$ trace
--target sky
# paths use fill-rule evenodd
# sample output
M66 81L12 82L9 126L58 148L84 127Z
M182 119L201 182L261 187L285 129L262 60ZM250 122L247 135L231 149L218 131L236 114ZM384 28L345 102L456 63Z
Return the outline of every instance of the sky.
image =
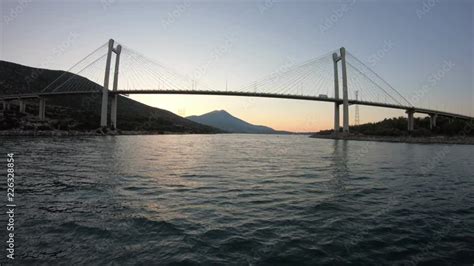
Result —
M0 31L0 59L36 67L66 70L92 51L111 38L183 74L191 74L204 67L200 80L216 88L236 89L273 73L289 62L294 63L303 62L343 47L368 65L415 105L474 116L474 2L466 0L381 1L346 0L342 1L146 1L103 0L95 1L1 0L0 5L2 16ZM183 116L198 115L211 111L224 109L236 116L252 123L270 126L276 129L305 132L331 128L333 124L333 105L329 103L295 100L218 96L152 95L136 95L130 97L146 104L171 111ZM404 115L404 111L360 106L360 122L364 123ZM352 125L355 107L351 106L350 115Z

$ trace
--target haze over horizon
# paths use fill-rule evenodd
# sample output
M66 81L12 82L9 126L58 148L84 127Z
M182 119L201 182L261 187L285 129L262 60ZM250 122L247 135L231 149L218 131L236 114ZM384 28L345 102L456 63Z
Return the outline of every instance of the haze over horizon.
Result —
M343 46L366 63L405 96L410 99L421 90L424 96L417 105L474 116L474 15L474 4L470 1L386 1L378 2L353 0L333 2L326 1L304 2L253 1L241 2L206 2L184 1L168 2L142 1L138 2L111 0L83 2L33 1L8 1L0 2L2 12L0 59L35 67L66 70L103 43L112 38L184 74L191 74L204 67L200 80L216 88L238 88L261 78L286 65L293 65L319 56ZM215 110L224 110L250 123L268 126L278 130L299 131L314 131L333 127L333 105L328 103L288 100L217 96L146 95L130 97L146 104L171 111L182 116L199 115ZM378 108L360 107L361 124L394 116L405 116L404 112ZM353 110L351 106L351 124Z

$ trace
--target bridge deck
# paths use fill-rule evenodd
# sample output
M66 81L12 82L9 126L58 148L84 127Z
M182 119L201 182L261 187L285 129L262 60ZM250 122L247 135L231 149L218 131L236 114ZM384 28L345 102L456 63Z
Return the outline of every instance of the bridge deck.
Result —
M271 98L303 100L329 102L342 104L343 103L342 99L326 97L302 95L282 94L250 92L226 91L194 90L119 90L117 91L109 91L110 94L163 94L186 95L205 95L228 96L258 97ZM468 120L474 120L474 117L458 114L430 109L383 103L355 100L349 100L349 104L354 105L370 106L404 110L410 110L416 113L431 114ZM30 99L35 98L49 96L71 95L90 94L100 94L102 91L72 91L70 92L50 92L10 95L6 95L0 96L0 100Z

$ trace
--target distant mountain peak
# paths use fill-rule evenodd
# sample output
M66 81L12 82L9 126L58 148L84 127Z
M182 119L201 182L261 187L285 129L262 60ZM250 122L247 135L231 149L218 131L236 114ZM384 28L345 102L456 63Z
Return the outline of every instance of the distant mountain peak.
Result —
M285 133L289 133L287 132L276 131L269 127L258 125L254 125L232 115L225 110L216 110L197 116L190 116L186 118L198 123L210 126L232 133L245 133L264 134Z
M216 110L212 111L206 114L221 114L232 115L229 113L225 110Z

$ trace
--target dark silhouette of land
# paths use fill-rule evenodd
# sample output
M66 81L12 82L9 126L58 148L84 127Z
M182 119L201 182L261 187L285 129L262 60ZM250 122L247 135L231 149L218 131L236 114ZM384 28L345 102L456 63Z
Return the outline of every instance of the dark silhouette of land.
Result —
M383 141L392 142L427 143L441 143L464 144L474 144L474 121L468 121L441 117L437 118L437 126L430 130L430 123L429 118L415 118L415 130L409 133L407 129L407 119L403 117L385 119L379 122L362 124L357 126L350 126L350 133L346 135L342 134L335 135L333 130L323 130L311 136L317 138L327 138L357 140Z
M232 115L224 110L217 110L198 116L189 116L185 118L196 122L202 124L214 127L230 133L240 133L263 134L289 134L290 132L285 131L281 131L275 130L269 127L260 125L255 125L247 122Z
M53 96L47 98L46 114L47 120L41 121L37 118L38 110L38 101L33 100L27 101L26 114L19 112L19 107L12 101L10 111L0 112L0 130L35 131L51 131L55 130L70 131L95 131L100 128L100 117L101 97L99 93L89 95L71 95ZM123 96L119 96L118 113L119 123L118 128L123 131L134 132L165 133L217 133L221 130L194 122L162 109L151 107ZM0 94L15 94L40 92L47 86L57 79L61 79L54 84L61 84L61 80L68 81L69 88L75 84L83 90L93 90L102 89L101 86L83 77L68 72L34 68L0 60Z

